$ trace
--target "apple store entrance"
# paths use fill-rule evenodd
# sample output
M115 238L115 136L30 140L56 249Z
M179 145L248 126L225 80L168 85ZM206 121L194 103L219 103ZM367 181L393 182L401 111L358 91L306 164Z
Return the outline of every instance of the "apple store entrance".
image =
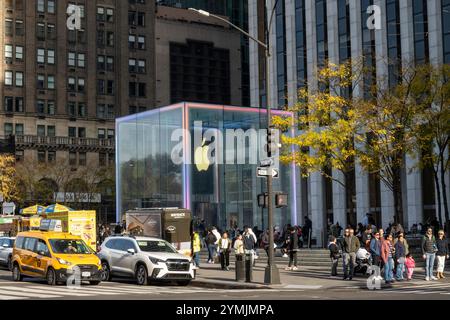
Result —
M266 111L261 109L192 103L181 103L116 119L116 176L117 220L120 221L127 210L138 208L167 207L177 207L191 209L195 224L203 223L206 227L215 226L221 229L241 228L245 225L256 226L260 229L267 227L267 210L259 207L256 196L266 190L265 178L257 177L256 170L262 156L256 157L265 144L265 137L254 133L265 132L266 125ZM275 209L275 225L282 226L288 223L296 224L297 220L296 166L280 164L279 178L274 179L274 191L281 191L289 194L289 203L287 207ZM287 112L273 110L274 114L290 116ZM236 135L230 139L228 132L232 132Z

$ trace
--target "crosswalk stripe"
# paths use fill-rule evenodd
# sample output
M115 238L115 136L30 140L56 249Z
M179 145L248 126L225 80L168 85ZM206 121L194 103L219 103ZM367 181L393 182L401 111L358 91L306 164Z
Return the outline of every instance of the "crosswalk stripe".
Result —
M6 295L13 296L18 296L32 298L57 298L62 297L58 295L42 294L31 293L23 292L11 292L10 290L6 289L6 290L0 287L0 296Z
M9 296L1 295L0 298L0 300L12 300L25 299L29 299L26 297L21 297L13 296Z
M88 294L82 294L75 292L68 292L67 290L55 288L45 288L39 289L39 287L19 287L5 286L1 288L14 291L27 292L41 294L54 294L59 295L80 296L88 296Z

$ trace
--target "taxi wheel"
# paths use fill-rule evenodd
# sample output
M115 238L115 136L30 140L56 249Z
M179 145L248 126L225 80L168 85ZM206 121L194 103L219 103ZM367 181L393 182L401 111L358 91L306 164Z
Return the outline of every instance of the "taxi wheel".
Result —
M148 275L146 267L142 264L141 264L137 266L136 275L136 280L138 285L147 285L148 283Z
M47 276L46 277L48 285L52 285L53 286L57 284L56 277L56 273L54 269L53 268L49 268L47 272Z
M20 269L17 263L15 263L12 270L12 275L13 281L22 281L23 277L20 271Z
M105 261L103 261L101 267L102 267L101 276L101 281L111 281L111 274L109 266L107 262Z

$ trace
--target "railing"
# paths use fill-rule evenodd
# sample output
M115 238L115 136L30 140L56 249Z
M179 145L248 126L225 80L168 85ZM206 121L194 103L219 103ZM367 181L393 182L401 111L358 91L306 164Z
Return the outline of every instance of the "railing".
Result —
M61 149L67 149L82 148L95 150L96 149L115 149L115 140L113 139L80 138L76 137L60 137L28 135L19 135L15 136L15 140L16 146L33 147L51 147Z

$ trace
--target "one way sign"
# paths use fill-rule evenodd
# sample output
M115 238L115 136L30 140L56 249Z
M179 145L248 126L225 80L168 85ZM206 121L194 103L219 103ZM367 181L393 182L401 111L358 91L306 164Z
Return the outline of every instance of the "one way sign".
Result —
M264 167L258 167L257 170L257 176L260 177L266 177L271 175L274 178L279 178L279 170L278 168Z

